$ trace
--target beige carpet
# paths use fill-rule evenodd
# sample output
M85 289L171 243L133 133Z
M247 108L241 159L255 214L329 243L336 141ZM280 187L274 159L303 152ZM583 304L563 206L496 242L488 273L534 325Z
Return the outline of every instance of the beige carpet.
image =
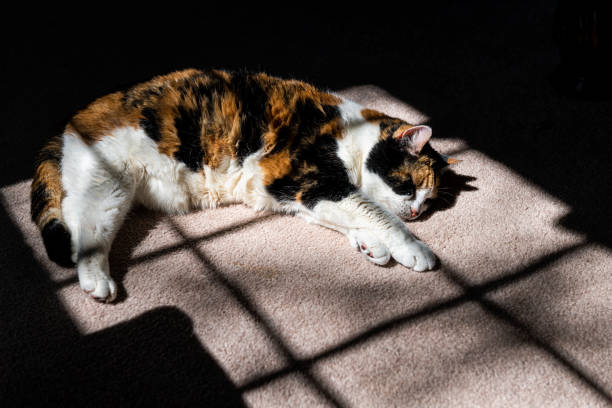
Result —
M96 303L80 292L75 270L58 267L47 260L39 235L29 218L28 180L2 189L1 201L16 230L7 221L2 246L2 268L9 278L0 288L4 329L8 334L2 344L1 402L39 402L42 393L46 401L105 404L124 402L133 405L167 402L189 405L277 407L314 406L371 407L604 407L612 404L612 251L558 225L571 208L504 166L458 139L436 138L432 146L463 160L444 180L454 194L423 219L409 225L413 232L429 245L442 261L440 270L418 274L400 266L376 267L348 246L345 237L292 217L257 213L241 205L182 216L166 217L140 209L133 210L114 246L110 259L112 274L121 287L118 302L110 305ZM418 123L428 117L373 86L345 89L344 94L367 105Z

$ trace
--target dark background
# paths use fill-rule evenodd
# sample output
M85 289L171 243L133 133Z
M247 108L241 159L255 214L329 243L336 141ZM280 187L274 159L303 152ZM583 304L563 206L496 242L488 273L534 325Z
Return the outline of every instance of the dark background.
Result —
M612 247L609 229L612 219L610 138L612 134L612 115L607 70L600 55L607 55L610 48L610 13L596 3L543 1L438 1L420 5L404 3L400 9L375 3L359 5L357 10L340 10L227 6L213 8L166 4L134 13L97 3L66 11L34 9L5 14L2 35L0 83L2 126L0 133L0 182L3 187L31 177L34 155L47 137L60 133L68 117L95 98L157 75L188 67L263 70L273 75L302 79L332 91L365 84L377 86L428 115L436 137L461 138L471 147L501 162L568 205L571 212L558 222L564 227L583 233L588 240ZM32 287L31 294L2 294L2 317L18 330L1 339L5 365L18 375L0 377L5 401L17 396L27 402L31 396L23 387L29 381L54 372L45 391L61 401L75 376L90 379L116 375L111 364L101 364L96 376L77 367L87 362L89 353L110 343L113 362L134 356L133 346L116 346L137 333L154 334L159 330L177 330L177 343L185 354L165 356L159 367L169 367L168 383L191 389L184 400L194 402L214 384L221 394L234 395L232 385L211 357L190 336L190 319L174 309L159 310L98 335L78 337L26 245L17 245L26 260L19 268L2 264L6 287ZM148 359L175 345L144 343L133 365L115 381L100 401L111 401L111 393L124 395L127 403L143 402L139 387L127 389L132 374L149 373L151 382L161 378ZM578 40L577 17L592 15L591 10L598 11L598 50L586 49ZM53 338L49 355L41 355L16 344L44 336ZM22 238L3 212L3 232L22 242ZM72 395L73 402L86 401L87 387L82 394ZM49 299L47 310L38 310L40 297ZM89 382L91 388L104 388L104 382ZM201 366L207 368L208 378L202 378ZM228 396L227 404L239 403Z
M405 3L401 9L368 4L350 10L246 7L231 5L221 7L165 5L158 10L145 9L132 12L99 5L85 11L36 10L36 18L30 12L13 16L23 24L3 25L2 110L0 149L3 154L0 183L6 185L31 177L33 156L46 137L60 133L68 118L95 98L161 74L188 67L263 70L273 75L302 79L332 91L371 83L430 116L435 136L462 138L472 147L505 164L570 205L574 211L562 222L568 227L580 230L609 245L612 241L606 229L611 220L609 140L612 129L609 76L612 67L601 62L610 52L612 14L599 2L542 0L538 1L438 1L421 4ZM593 31L599 33L597 53L590 52L576 40ZM586 76L587 91L595 98L578 98L570 92L576 85L576 76ZM551 84L563 58L572 73L556 88ZM597 11L597 28L589 32L588 16Z

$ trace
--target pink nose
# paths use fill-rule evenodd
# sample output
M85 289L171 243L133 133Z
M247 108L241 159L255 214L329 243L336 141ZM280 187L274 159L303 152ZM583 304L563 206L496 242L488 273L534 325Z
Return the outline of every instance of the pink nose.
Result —
M415 217L419 214L418 210L412 209L411 207L411 217Z

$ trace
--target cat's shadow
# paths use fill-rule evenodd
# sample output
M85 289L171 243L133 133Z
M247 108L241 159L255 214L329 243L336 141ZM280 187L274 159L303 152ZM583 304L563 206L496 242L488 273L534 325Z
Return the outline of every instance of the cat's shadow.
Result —
M168 217L162 213L147 209L141 206L135 206L129 213L114 241L109 257L111 269L111 275L117 284L117 296L114 303L120 303L127 299L127 293L123 285L123 281L131 265L131 260L136 249L157 226L161 222Z
M438 194L437 198L433 200L430 206L425 213L415 220L410 222L422 222L426 221L434 214L438 212L447 210L455 206L456 203L460 194L465 191L475 191L479 188L468 184L478 179L476 177L459 174L454 171L449 169L440 177L440 184L438 188Z

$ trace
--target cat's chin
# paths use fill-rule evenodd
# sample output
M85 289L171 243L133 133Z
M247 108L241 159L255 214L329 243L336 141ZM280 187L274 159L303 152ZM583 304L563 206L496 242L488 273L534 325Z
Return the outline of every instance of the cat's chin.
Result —
M407 222L416 220L417 219L421 216L421 213L417 214L418 215L413 216L409 214L400 214L399 216L402 220Z
M412 215L411 212L403 212L397 215L405 222L413 221L419 218L425 213L426 213L428 209L427 207L419 211L416 215Z
M403 211L398 214L399 217L404 221L413 221L419 218L424 213L429 209L429 204L430 203L426 202L421 205L421 206L418 212L415 215L411 215L413 214L412 210Z

